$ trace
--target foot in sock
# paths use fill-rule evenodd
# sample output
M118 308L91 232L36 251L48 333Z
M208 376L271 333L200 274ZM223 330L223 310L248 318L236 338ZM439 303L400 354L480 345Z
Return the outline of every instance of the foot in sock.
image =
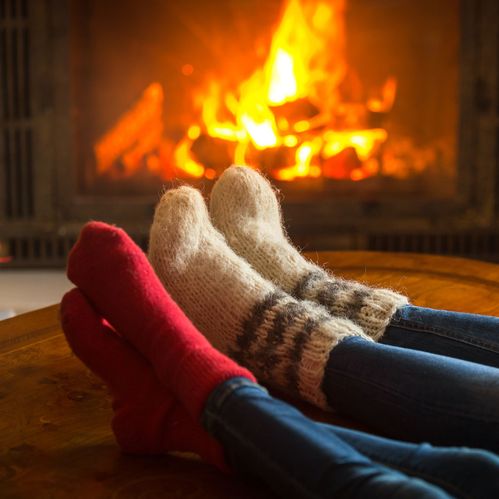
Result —
M123 230L99 222L91 222L82 229L78 240L69 255L67 272L69 278L86 296L99 314L107 320L152 366L161 383L170 390L194 420L198 421L208 397L216 386L233 377L246 377L254 382L252 374L213 348L186 316L165 290L150 265L146 256Z
M211 194L210 205L210 213L213 224L223 233L228 243L237 254L249 262L254 269L288 293L299 299L311 300L325 306L333 316L348 318L360 326L365 333L377 341L381 337L396 309L408 303L407 298L388 289L372 288L354 281L349 281L335 277L305 258L292 246L284 231L279 203L271 184L257 172L249 168L233 166L225 171L214 186Z
M312 303L299 302L262 277L244 260L236 255L227 245L223 237L211 224L205 203L200 193L188 186L166 192L157 207L150 234L149 257L154 268L167 290L196 325L216 347L250 369L264 383L294 394L322 407L328 406L321 388L325 368L330 352L342 338L353 335L364 336L360 329L350 321L331 317L324 308Z
M114 416L112 426L116 439L121 449L126 452L144 454L158 454L170 451L188 451L197 453L205 460L223 469L227 469L222 448L199 424L193 420L186 410L159 381L148 362L99 317L82 293L77 289L73 289L64 296L61 305L61 322L68 342L77 357L93 372L106 383L112 396Z

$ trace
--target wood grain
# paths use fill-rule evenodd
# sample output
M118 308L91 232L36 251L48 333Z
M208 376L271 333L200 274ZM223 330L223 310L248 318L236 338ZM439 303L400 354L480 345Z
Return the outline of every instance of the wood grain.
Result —
M0 498L90 498L221 497L254 498L271 497L265 487L237 476L225 476L190 455L155 457L142 457L122 455L115 444L109 426L111 411L105 387L71 353L64 339L58 321L58 305L40 310L0 322ZM339 276L357 279L367 283L391 287L409 294L413 303L424 306L493 315L499 315L499 266L470 260L422 255L357 252L334 252L309 255ZM300 408L316 419L344 424L348 423L304 404L295 401Z

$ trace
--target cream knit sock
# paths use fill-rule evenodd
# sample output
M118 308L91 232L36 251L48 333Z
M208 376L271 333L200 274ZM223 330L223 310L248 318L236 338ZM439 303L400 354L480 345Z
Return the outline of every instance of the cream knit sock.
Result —
M364 336L360 328L348 320L331 317L323 307L313 303L297 301L260 276L246 261L236 255L227 245L224 238L211 224L206 206L200 192L188 187L182 187L165 193L156 209L149 242L149 259L164 286L192 321L214 346L251 370L262 382L295 394L323 408L328 407L321 386L325 368L330 352L340 340L348 336Z
M372 288L354 281L349 281L335 277L306 259L291 245L284 232L279 204L271 184L262 176L250 168L233 166L226 170L215 184L211 194L210 211L213 224L224 234L228 243L238 255L247 260L261 275L298 299L310 300L325 306L333 316L348 318L361 327L366 334L377 341L382 335L396 309L409 303L406 297L387 289Z

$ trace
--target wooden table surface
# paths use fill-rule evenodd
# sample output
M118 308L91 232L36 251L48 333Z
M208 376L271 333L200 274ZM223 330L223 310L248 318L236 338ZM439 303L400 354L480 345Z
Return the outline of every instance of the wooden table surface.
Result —
M0 322L0 498L103 498L206 497L255 498L270 497L264 486L233 476L225 476L191 456L142 457L122 455L116 447L110 429L111 410L105 387L71 353L64 339L58 321L58 305L43 309ZM409 295L413 303L423 306L499 316L499 266L470 260L423 255L356 252L336 252L310 255L342 276L396 289ZM339 422L333 416L299 403L307 414L320 420Z

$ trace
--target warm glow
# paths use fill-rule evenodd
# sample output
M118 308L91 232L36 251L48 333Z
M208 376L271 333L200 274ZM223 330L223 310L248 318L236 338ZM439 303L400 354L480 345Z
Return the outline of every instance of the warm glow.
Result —
M382 95L381 99L372 98L367 102L367 106L370 111L375 112L386 112L390 111L393 106L395 99L397 87L397 81L394 77L387 79L382 89Z
M252 117L244 113L241 117L241 122L244 126L248 134L255 145L259 149L263 149L276 146L277 144L277 138L272 127L272 123L264 119L259 122L255 122Z
M298 143L298 139L296 136L292 135L288 135L284 137L283 138L283 144L287 147L291 147L289 148L295 147Z
M187 135L189 139L193 141L197 139L200 136L201 132L201 128L197 125L193 125L191 126L190 126L187 132Z
M121 116L113 127L101 137L94 147L94 153L96 158L97 172L101 174L111 169L113 165L121 159L125 169L125 176L133 173L140 167L142 157L159 145L163 132L163 102L164 98L162 86L157 83L153 83L146 88L138 101L131 109Z
M271 72L268 93L268 102L273 105L277 105L282 104L288 100L295 100L297 93L297 85L294 73L294 62L292 56L283 50L282 49L278 49L275 60L271 68Z
M188 140L183 140L175 150L174 158L176 165L181 165L182 170L189 175L195 178L199 178L203 176L205 170L204 167L197 162L192 158L190 150L191 144Z
M181 69L182 74L185 76L191 76L194 71L194 67L190 64L184 64Z
M383 117L391 111L396 98L397 80L389 76L379 89L371 89L368 96L358 89L354 92L343 91L353 70L349 68L346 58L345 0L287 0L273 34L266 61L235 88L229 88L223 78L212 79L202 88L195 91L191 97L200 114L193 118L182 139L170 145L171 153L169 170L165 167L163 119L164 99L162 87L156 83L151 84L139 99L94 146L98 172L103 174L119 163L128 175L143 165L165 178L172 175L172 164L176 175L214 180L219 171L203 165L202 151L195 147L198 140L216 141L217 147L226 143L228 154L234 163L262 169L261 157L269 148L276 164L265 162L265 168L276 180L287 181L308 177L322 177L358 181L378 174L381 170L383 146L389 135L383 126ZM195 69L187 63L180 68L183 75L190 76ZM212 157L204 159L209 166L213 164ZM355 93L356 99L344 97ZM394 157L389 165L397 164Z
M333 131L328 131L323 134L324 144L321 155L325 158L329 158L338 154L345 149L352 146L355 150L359 159L365 161L369 159L376 147L386 141L387 137L387 132L383 129L370 129L372 130L346 131L337 132Z

